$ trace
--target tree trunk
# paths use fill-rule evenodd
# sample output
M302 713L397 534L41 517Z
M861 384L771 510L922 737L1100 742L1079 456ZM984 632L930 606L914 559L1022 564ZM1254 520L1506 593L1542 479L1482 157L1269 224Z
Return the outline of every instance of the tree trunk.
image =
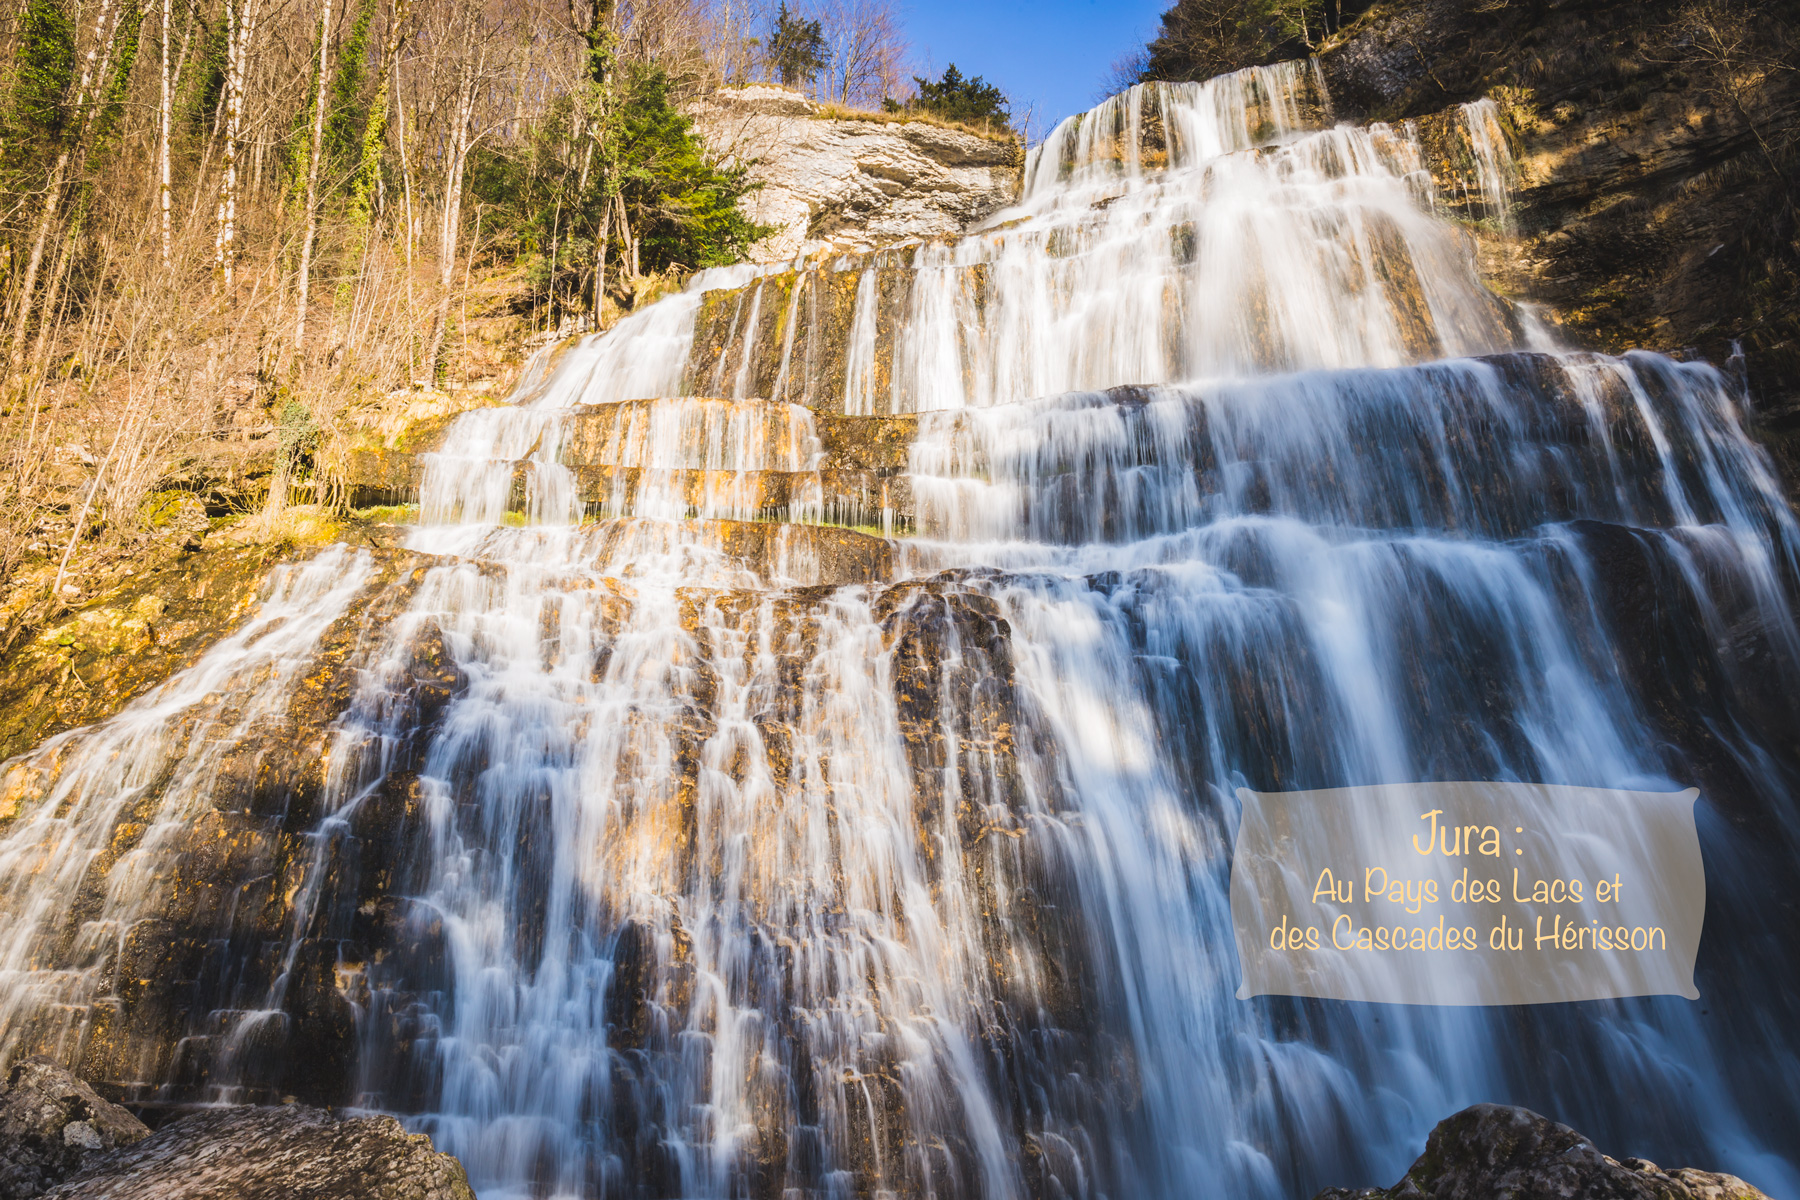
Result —
M417 369L416 359L417 337L414 297L414 245L416 228L412 177L410 171L406 135L406 119L396 56L390 63L396 116L395 130L402 169L406 227L404 242L404 260L406 276L408 359L408 381L416 379Z
M173 0L163 0L161 8L159 133L158 158L159 181L158 186L162 265L165 270L172 264L171 191L171 154L173 81L170 54L171 21Z
M628 248L630 279L633 286L642 276L639 251L640 243L628 224L626 208L621 193L618 197L618 213L622 239Z
M297 309L293 348L297 354L303 353L308 309L311 261L317 230L317 194L326 118L329 72L330 20L331 0L321 0L320 43L317 84L314 99L314 116L307 173L303 235L297 287Z
M613 168L610 124L613 40L610 24L617 0L594 0L591 23L586 35L589 48L589 69L592 93L594 127L590 147L597 145L600 149L597 169L600 173L599 185L609 194L600 206L599 226L595 242L595 274L593 300L593 317L596 330L602 329L607 256L610 248L616 180ZM726 20L729 25L730 11L727 4Z
M79 235L80 221L76 220L63 238L55 266L49 277L49 285L44 302L41 307L38 332L33 344L30 360L34 363L41 363L49 343L49 337L63 288L72 265L72 257Z
M612 204L602 204L598 234L596 242L595 275L593 309L594 323L596 330L603 328L603 303L605 291L605 281L606 261L609 249L612 212Z
M11 342L12 356L16 359L22 349L38 275L50 234L60 207L74 148L78 148L85 140L85 111L90 90L96 82L95 55L105 49L100 64L101 79L110 60L112 39L117 27L118 17L112 6L112 0L101 0L94 27L94 42L87 50L73 105L78 131L72 143L66 143L52 169L43 209L34 235L32 249L17 299L17 308Z
M22 350L33 297L47 242L56 217L63 189L63 177L68 165L69 151L65 149L58 157L52 169L46 196L17 298L17 308L11 338L11 352L15 361Z
M389 71L384 70L371 103L363 134L359 165L353 177L349 210L350 234L345 250L346 261L355 261L360 278L360 265L366 257L368 231L373 217L372 200L386 134ZM394 63L403 40L403 31L409 10L409 0L393 0L382 58L383 63ZM347 278L339 284L335 339L340 345L348 334L351 289Z
M248 43L253 30L254 0L229 0L227 14L227 68L225 86L225 108L224 169L217 211L217 231L215 237L215 266L227 291L233 286L236 249L239 149L243 126L245 69Z
M465 58L450 135L451 151L446 167L444 206L439 245L440 291L438 309L434 322L431 350L426 363L436 381L446 336L446 328L451 302L460 226L464 172L470 147L470 129L475 99L478 69Z

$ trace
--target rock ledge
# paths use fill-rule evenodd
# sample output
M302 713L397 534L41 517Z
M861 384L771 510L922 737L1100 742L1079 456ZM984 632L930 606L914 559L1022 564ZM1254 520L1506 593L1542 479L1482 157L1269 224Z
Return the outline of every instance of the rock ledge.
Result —
M44 1194L43 1200L303 1200L476 1200L461 1166L454 1157L435 1151L428 1136L407 1133L392 1116L346 1117L317 1108L293 1105L276 1108L233 1108L206 1111L182 1118L134 1145L92 1157L77 1176Z

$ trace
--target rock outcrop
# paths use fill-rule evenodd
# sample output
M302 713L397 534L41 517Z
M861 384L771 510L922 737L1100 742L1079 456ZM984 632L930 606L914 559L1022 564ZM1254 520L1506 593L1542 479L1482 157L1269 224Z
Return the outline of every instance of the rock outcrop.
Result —
M1666 1170L1639 1158L1614 1159L1600 1152L1588 1137L1524 1108L1479 1103L1440 1122L1430 1134L1425 1150L1400 1181L1388 1189L1326 1189L1316 1200L1489 1200L1501 1196L1516 1200L1767 1200L1763 1192L1734 1176L1687 1168Z
M315 1107L293 1106L210 1110L185 1117L130 1146L91 1156L78 1174L45 1194L45 1200L347 1200L475 1200L464 1171L454 1157L435 1151L428 1135L407 1133L395 1118L384 1116L345 1117Z
M109 1151L132 1145L150 1136L150 1130L131 1113L105 1099L61 1065L43 1057L33 1057L13 1064L0 1091L0 1200L23 1200L43 1194Z
M1701 355L1724 364L1737 341L1745 351L1749 382L1760 407L1758 434L1782 461L1792 486L1800 477L1800 241L1796 241L1794 184L1800 109L1800 27L1776 5L1543 2L1476 6L1456 0L1412 0L1375 6L1322 50L1320 59L1340 119L1418 120L1439 184L1466 165L1433 150L1432 125L1457 104L1491 96L1516 160L1511 229L1483 228L1484 273L1503 294L1536 304L1573 342L1612 352L1635 348Z
M754 260L779 262L803 254L868 250L906 240L950 236L1014 201L1023 149L1011 137L986 136L921 119L889 120L876 113L852 117L830 115L800 93L767 84L720 90L696 103L691 111L703 140L714 153L750 165L750 178L761 186L741 204L752 220L778 228L752 251Z

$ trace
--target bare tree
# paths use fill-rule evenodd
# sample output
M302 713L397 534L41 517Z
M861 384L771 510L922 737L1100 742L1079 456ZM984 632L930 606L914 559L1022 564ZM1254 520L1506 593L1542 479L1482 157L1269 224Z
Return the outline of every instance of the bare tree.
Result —
M1127 90L1142 81L1149 65L1149 48L1140 46L1114 60L1109 66L1093 98L1096 103Z
M899 91L908 49L892 0L825 0L820 15L831 52L828 75L831 98L846 106L859 105L873 108Z
M170 55L172 0L161 0L159 136L158 141L158 200L161 240L161 263L167 269L172 261L172 235L170 214L173 83Z
M1796 28L1775 11L1733 0L1692 0L1678 12L1671 30L1677 52L1662 59L1698 69L1704 88L1720 108L1730 111L1754 139L1761 158L1782 189L1783 200L1790 208L1796 205L1796 189L1788 158L1800 131L1791 102L1785 103L1776 98L1774 84L1796 72Z
M318 187L327 115L328 88L330 79L331 0L320 0L319 51L316 86L313 99L313 116L306 170L303 222L304 226L297 284L297 307L293 345L297 353L303 351L307 319L312 255L317 232L318 204Z
M257 0L227 0L227 55L225 89L224 169L219 194L215 243L215 266L227 291L233 286L237 252L238 210L240 188L239 171L244 129L246 79L250 47L256 30Z
M42 586L86 584L84 571L131 546L141 499L180 461L186 474L223 444L265 439L311 447L332 436L332 413L411 383L423 355L439 370L454 370L448 327L458 299L482 281L467 235L505 228L521 281L540 253L553 264L549 290L569 293L568 246L603 255L601 272L578 271L610 295L639 278L644 219L625 195L591 187L632 164L605 162L618 113L594 102L593 11L600 9L620 89L642 69L664 73L675 103L724 81L759 78L772 0L376 0L370 52L349 55L347 34L364 0L69 0L79 20L73 54L20 141L6 141L14 191L0 200L0 345L12 360L0 417L0 587L34 556L43 557ZM827 95L856 104L880 100L901 70L889 0L800 0L839 37ZM475 205L468 176L491 138L499 161L523 166L520 194L542 211ZM278 471L331 470L324 450L276 454ZM264 475L269 497L276 532L289 481ZM0 56L18 57L17 23L0 29ZM218 38L217 69L188 70ZM156 53L127 53L139 31L157 40ZM323 341L321 323L339 332L325 355L304 352Z
M16 359L21 350L46 246L57 219L73 164L80 163L91 124L90 104L108 73L119 24L119 8L110 0L100 0L92 39L83 58L83 66L73 103L77 132L73 138L65 140L52 168L24 277L17 295L17 307L12 338L12 353Z
M470 153L481 138L502 126L502 120L477 128L477 115L487 90L506 65L497 61L496 46L505 29L474 4L459 7L451 19L452 44L456 61L455 84L448 103L448 119L443 138L444 179L439 244L439 300L434 320L427 363L435 373L444 346L458 251L467 166Z

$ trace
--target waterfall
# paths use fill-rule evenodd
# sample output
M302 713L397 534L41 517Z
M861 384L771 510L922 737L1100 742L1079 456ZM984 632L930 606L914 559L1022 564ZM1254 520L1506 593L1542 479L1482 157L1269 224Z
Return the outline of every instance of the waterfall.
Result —
M1313 73L1289 63L1199 85L1144 85L1063 126L1032 154L1025 200L970 237L869 256L855 274L832 262L781 277L825 300L825 324L841 349L824 364L809 356L808 370L832 371L820 393L837 392L846 413L869 413L873 360L891 363L891 412L994 405L1028 397L1131 383L1406 363L1536 345L1528 315L1481 288L1461 233L1431 214L1432 184L1413 131L1384 126L1309 128L1292 95ZM697 344L736 375L713 374L714 394L769 395L780 371L774 305L753 317L764 283L702 312ZM1118 140L1087 137L1106 123L1157 132L1159 149L1129 158L1129 170L1101 151ZM1079 164L1057 178L1048 163L1060 154Z
M1476 1100L1527 1103L1630 1153L1736 1171L1776 1194L1800 1185L1788 1138L1800 1107L1792 944L1751 883L1793 869L1800 527L1725 375L1705 364L1558 349L1478 281L1466 232L1441 218L1411 130L1335 125L1315 66L1284 63L1193 85L1142 85L1060 126L1027 160L1021 206L964 238L809 266L715 272L531 370L508 404L460 416L426 469L403 581L371 605L366 558L340 548L279 572L244 630L116 717L4 765L0 865L3 1051L77 1054L81 1030L136 1011L117 947L156 936L157 870L240 784L216 763L278 711L329 626L358 618L356 683L332 722L282 920L256 926L257 969L195 980L183 1009L126 1046L181 1044L110 1068L141 1095L174 1104L273 1097L323 1011L353 1060L341 1101L396 1113L463 1160L481 1197L1189 1197L1203 1190L1268 1200L1397 1178L1436 1120ZM1268 998L1240 1002L1228 893L1237 793L1471 778L1664 791L1698 785L1711 893L1697 1004L1669 997L1511 1009L1435 1009ZM914 537L875 537L849 523L900 506ZM250 938L218 936L207 960L230 963Z
M169 919L168 907L231 903L231 897L187 893L181 878L196 825L205 839L231 839L224 853L256 863L259 840L209 804L213 790L256 770L255 740L280 729L279 716L328 629L344 615L370 576L369 556L334 546L304 565L276 568L256 615L189 667L134 701L108 722L62 734L7 764L0 780L7 824L0 827L0 1042L11 1052L43 1052L74 1060L116 1013L118 994L148 987L158 964L135 939L143 922ZM220 1008L210 1018L225 1038L255 1038L258 1025L282 1015L259 1005L256 1010Z
M843 411L846 415L866 416L874 413L877 317L876 298L876 272L872 269L864 269L857 285L853 322L848 337L849 353Z
M1484 215L1504 230L1510 228L1510 201L1515 168L1497 106L1492 99L1484 98L1461 107L1465 131L1474 165L1475 182Z

